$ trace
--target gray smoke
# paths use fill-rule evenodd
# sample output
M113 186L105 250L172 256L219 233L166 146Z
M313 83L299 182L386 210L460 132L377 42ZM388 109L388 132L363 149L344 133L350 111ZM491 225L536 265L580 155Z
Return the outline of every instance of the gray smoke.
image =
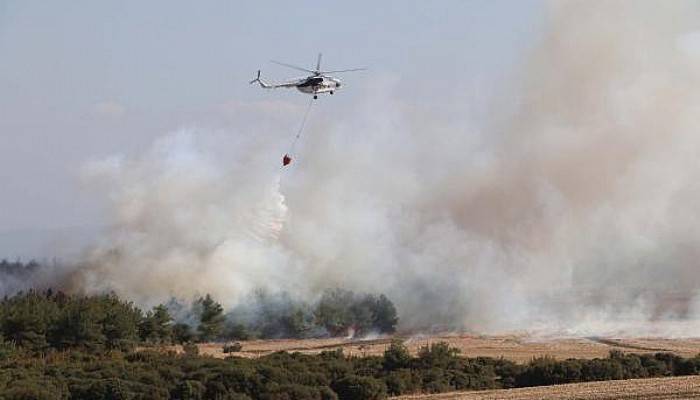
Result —
M506 96L493 104L486 124L463 120L446 122L428 107L411 107L390 95L394 84L379 85L363 105L333 119L312 113L299 159L286 171L277 166L283 135L260 132L216 133L192 128L163 137L141 156L95 161L85 169L91 183L106 193L113 211L113 231L89 255L72 282L85 290L112 290L146 304L209 293L229 307L239 304L257 288L290 293L310 302L325 288L338 286L361 292L385 293L397 304L404 328L444 327L488 331L520 329L598 333L623 330L679 334L698 328L695 296L700 284L697 262L700 251L700 134L700 9L696 2L565 1L551 4L541 39L527 54ZM657 321L684 319L683 329L669 328Z

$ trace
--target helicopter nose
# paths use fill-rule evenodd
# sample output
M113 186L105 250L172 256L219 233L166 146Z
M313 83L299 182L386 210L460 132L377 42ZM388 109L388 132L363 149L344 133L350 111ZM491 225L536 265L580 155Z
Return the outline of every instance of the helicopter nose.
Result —
M339 81L335 81L335 86L336 88L340 88L341 86L341 82Z

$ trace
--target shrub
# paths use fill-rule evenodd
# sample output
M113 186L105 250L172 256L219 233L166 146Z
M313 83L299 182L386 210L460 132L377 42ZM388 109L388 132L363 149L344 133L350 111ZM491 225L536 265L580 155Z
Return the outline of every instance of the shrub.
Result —
M199 349L197 345L193 343L186 343L182 345L183 349L183 353L187 356L194 357L192 356L197 356L199 353Z
M16 347L14 344L3 341L1 335L0 337L0 361L6 360L7 359L13 356L16 352Z
M330 387L326 386L322 386L320 387L319 388L319 392L321 399L322 400L339 400L337 395Z
M260 397L266 400L322 400L320 388L299 385L297 384L288 384L286 385L280 385L273 390L266 393Z
M408 350L401 340L395 339L391 343L388 349L384 353L384 364L383 362L384 369L391 371L397 369L407 368L410 366L412 358Z
M417 391L421 388L421 379L419 375L408 369L401 369L392 371L386 376L385 380L389 395L397 395L413 393Z
M200 381L186 380L179 384L171 394L172 398L178 400L200 400L204 399L205 389L204 385Z
M349 375L333 383L331 387L337 393L339 400L377 400L386 398L386 385L381 381L373 378L353 375Z
M423 372L422 383L423 390L429 393L438 393L450 391L454 390L454 387L450 385L449 379L446 375L444 370L439 368L433 368Z
M417 361L422 368L447 368L454 365L457 360L457 356L460 352L460 350L455 348L451 348L447 343L443 342L434 343L429 346L424 346L419 349Z
M45 388L33 386L35 387L17 387L4 391L1 398L9 400L59 400L62 398L60 394Z
M583 381L593 381L614 380L623 379L624 376L622 366L618 361L609 359L593 359L583 364L581 370L581 376Z

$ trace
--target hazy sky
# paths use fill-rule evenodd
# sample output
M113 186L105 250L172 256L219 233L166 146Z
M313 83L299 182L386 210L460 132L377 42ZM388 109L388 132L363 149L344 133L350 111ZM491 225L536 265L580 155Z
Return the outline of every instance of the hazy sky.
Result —
M303 104L308 98L295 91L264 91L247 84L259 67L272 80L300 76L297 72L270 64L270 58L311 67L318 51L324 52L324 66L332 69L368 66L371 71L344 76L347 88L332 100L340 113L363 101L361 87L379 78L395 80L392 86L406 102L425 107L458 108L462 93L485 91L509 74L509 70L536 37L543 8L540 1L352 1L341 5L333 2L205 1L80 1L60 2L0 0L0 185L0 257L50 257L53 250L41 243L47 238L101 226L104 221L98 200L81 182L81 168L87 161L115 154L136 154L159 136L184 126L203 126L235 133L266 122L260 118L276 111L274 105ZM255 104L268 104L262 114Z

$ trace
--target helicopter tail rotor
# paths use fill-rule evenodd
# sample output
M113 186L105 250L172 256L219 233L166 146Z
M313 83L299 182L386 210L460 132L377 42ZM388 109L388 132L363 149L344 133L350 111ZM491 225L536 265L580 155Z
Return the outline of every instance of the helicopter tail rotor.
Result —
M259 69L257 72L257 77L249 82L251 84L253 84L257 82L260 82L260 76L261 72Z
M276 86L272 85L271 85L267 83L261 79L261 71L259 70L258 69L256 78L250 81L249 83L252 84L257 83L263 88L272 88Z

